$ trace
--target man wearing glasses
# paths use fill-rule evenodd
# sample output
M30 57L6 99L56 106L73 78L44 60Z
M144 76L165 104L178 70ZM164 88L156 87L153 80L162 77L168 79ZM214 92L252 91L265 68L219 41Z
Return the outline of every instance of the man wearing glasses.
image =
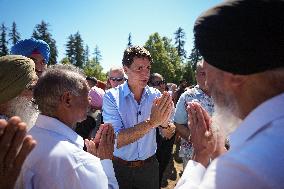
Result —
M123 69L120 67L112 67L109 72L108 77L109 82L111 86L111 88L114 88L118 86L119 85L123 84L125 80L124 73Z

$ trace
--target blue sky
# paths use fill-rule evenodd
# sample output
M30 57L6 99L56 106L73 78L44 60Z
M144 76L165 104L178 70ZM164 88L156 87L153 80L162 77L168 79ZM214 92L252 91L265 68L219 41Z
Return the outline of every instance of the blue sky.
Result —
M192 30L195 19L204 11L210 7L222 1L220 0L121 0L25 0L0 0L1 14L0 19L0 23L3 23L10 28L14 20L16 23L22 39L30 37L35 25L39 23L43 20L49 23L51 32L56 42L59 51L58 62L65 56L65 46L68 36L79 31L84 41L89 47L92 53L97 44L102 54L102 59L101 64L106 72L110 67L115 65L120 66L123 53L127 43L128 34L132 32L132 43L135 45L144 45L151 33L158 32L161 36L165 36L174 39L174 34L178 27L182 27L186 34L186 42L185 49L190 52L192 45L192 41L193 35Z

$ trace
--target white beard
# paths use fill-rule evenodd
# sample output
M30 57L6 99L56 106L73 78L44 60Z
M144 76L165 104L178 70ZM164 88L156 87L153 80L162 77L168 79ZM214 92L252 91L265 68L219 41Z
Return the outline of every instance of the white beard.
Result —
M241 119L237 117L239 111L238 110L238 106L233 95L221 93L217 91L212 91L212 96L214 103L214 112L212 116L212 125L213 129L217 129L224 134L225 137L227 137L239 126L242 121Z
M27 126L28 131L34 125L39 113L33 105L31 101L24 97L16 97L10 101L10 105L7 112L9 116L19 116L23 122L24 122L28 125Z

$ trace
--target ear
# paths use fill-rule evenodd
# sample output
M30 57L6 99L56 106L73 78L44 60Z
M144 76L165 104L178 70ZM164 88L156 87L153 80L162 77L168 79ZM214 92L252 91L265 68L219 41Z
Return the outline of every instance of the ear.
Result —
M72 97L72 95L70 91L68 91L64 92L64 93L61 97L60 99L63 106L67 108L71 107Z
M127 66L123 66L124 73L127 75L128 75L128 67Z
M234 74L226 72L224 75L225 78L226 76L226 79L224 79L225 83L225 85L229 85L234 88L240 88L245 82L247 78L246 76Z

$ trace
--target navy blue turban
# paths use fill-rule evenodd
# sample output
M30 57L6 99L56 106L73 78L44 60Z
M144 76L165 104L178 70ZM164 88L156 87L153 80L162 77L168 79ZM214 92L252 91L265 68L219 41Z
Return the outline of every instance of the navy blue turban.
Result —
M194 27L195 41L195 45L206 62L224 71L236 74L247 75L284 67L284 0L227 0L208 10L199 17L196 22Z
M18 55L26 56L27 57L31 56L32 53L36 51L40 52L40 53L43 57L45 61L45 63L48 63L50 55L50 48L48 44L44 41L43 40L39 40L32 38L31 39L27 39L19 41L11 48L11 54Z

